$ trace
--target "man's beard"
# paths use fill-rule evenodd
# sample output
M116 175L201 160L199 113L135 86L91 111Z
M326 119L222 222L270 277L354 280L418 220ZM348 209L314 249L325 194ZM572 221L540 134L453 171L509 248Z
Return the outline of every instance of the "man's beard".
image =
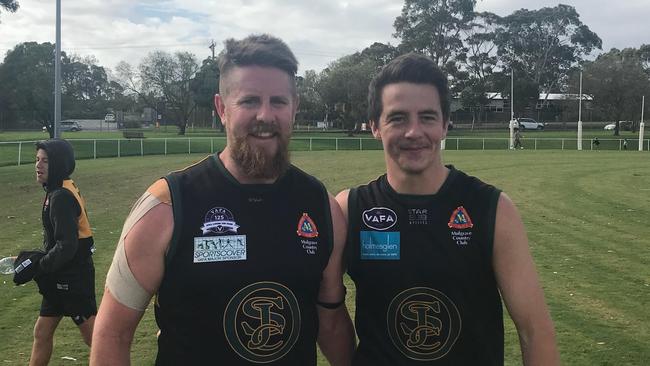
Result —
M251 132L271 132L276 134L275 138L279 141L275 154L269 156L263 149L247 143L246 139L248 135L240 136L233 136L232 141L232 157L244 174L252 178L261 179L270 179L280 177L289 168L289 160L288 141L281 136L277 128L273 125L261 123L254 126Z

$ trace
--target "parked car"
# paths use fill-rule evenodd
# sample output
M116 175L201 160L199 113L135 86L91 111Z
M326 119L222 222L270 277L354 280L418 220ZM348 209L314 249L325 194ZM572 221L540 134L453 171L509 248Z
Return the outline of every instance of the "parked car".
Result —
M542 130L545 128L545 124L537 121L531 118L517 118L514 124L514 128L518 128L522 130Z
M632 121L619 121L619 126L620 130L624 130L629 131L632 129ZM617 123L613 122L604 126L604 130L614 130Z
M69 131L74 132L81 131L82 129L81 125L76 121L61 121L60 124L60 131L62 132ZM47 128L45 126L42 128L43 132L47 132Z

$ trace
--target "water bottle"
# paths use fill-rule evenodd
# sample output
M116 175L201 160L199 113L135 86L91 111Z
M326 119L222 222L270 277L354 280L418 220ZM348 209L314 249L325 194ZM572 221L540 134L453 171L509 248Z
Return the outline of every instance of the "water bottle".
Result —
M1 259L0 260L0 274L8 275L14 273L14 264L16 257L6 257Z

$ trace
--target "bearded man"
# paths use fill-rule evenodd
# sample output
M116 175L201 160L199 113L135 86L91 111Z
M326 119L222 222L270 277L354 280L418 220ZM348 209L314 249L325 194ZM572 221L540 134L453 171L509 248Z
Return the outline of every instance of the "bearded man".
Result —
M342 252L346 234L344 218L338 204L319 181L289 163L288 145L298 104L295 79L297 60L283 41L267 35L254 35L238 41L229 39L219 58L220 94L215 97L215 105L227 132L227 144L224 150L180 171L174 172L153 184L135 205L126 221L106 283L106 289L96 321L91 365L121 365L130 363L129 349L136 328L152 296L156 294L155 311L159 330L156 365L201 365L205 364L246 365L260 363L276 365L316 365L316 340L332 365L349 365L354 348L354 331L344 303Z

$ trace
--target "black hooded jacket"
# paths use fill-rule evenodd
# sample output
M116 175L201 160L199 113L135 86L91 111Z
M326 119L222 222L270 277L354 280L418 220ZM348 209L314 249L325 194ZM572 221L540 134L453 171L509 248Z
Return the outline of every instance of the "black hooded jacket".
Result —
M46 253L39 263L38 277L56 280L60 277L70 278L87 272L89 266L93 267L91 258L93 243L93 239L86 213L83 200L74 182L69 178L75 167L74 153L71 145L67 141L60 139L52 139L36 143L36 150L42 149L48 154L48 180L43 186L46 192L42 213L42 220L44 231L44 240L43 245Z

